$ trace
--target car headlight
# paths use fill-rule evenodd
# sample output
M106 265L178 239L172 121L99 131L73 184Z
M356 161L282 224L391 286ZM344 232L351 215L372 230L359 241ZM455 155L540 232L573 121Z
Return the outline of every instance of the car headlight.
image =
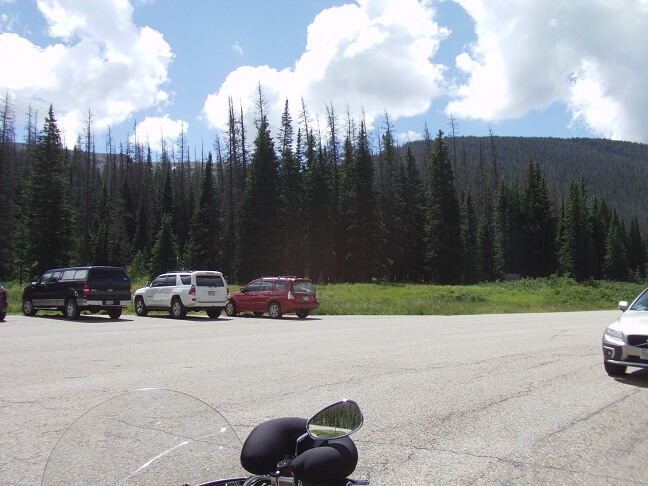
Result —
M625 339L624 335L621 331L608 327L605 332L605 336L608 341L615 341L620 343L623 344L625 343Z

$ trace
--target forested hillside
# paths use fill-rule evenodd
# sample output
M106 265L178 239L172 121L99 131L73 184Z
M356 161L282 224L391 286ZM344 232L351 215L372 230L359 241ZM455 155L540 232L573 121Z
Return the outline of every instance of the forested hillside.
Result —
M150 146L139 142L113 140L109 132L98 142L90 116L73 149L63 149L54 109L50 109L42 127L35 127L31 115L22 140L15 127L15 111L9 94L0 103L0 207L4 210L0 235L0 278L30 279L49 267L86 264L112 264L126 267L132 277L150 277L167 270L185 268L222 269L229 280L242 283L258 275L281 274L306 275L318 281L393 281L463 283L501 279L506 273L532 277L562 274L579 279L641 280L646 274L645 218L642 211L648 146L602 140L448 136L439 131L419 142L398 146L387 116L379 130L368 131L364 121L338 115L328 106L325 126L313 122L304 105L298 122L292 119L287 104L279 127L269 126L260 88L255 133L245 131L246 124L230 105L229 130L215 138L213 149L197 160L184 132L173 147L162 145L162 154L154 159Z

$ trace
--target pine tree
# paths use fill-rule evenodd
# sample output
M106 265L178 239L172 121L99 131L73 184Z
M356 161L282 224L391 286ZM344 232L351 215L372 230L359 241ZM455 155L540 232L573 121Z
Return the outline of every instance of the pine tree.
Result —
M556 225L552 210L547 188L539 163L530 161L525 178L525 185L523 195L524 227L523 233L525 237L526 255L526 274L531 277L548 276L555 272L555 255Z
M495 239L492 222L488 215L492 212L487 210L482 216L479 223L477 232L476 261L477 279L480 281L491 281L496 280L501 271L497 265L497 254L495 246Z
M153 279L158 275L166 272L178 269L178 247L176 238L173 232L171 215L165 214L162 219L160 228L155 237L155 243L152 250L149 272L149 276Z
M630 277L630 268L628 264L628 255L626 242L628 238L624 226L619 219L617 213L614 212L605 241L605 249L606 249L603 268L604 277L609 280L620 281L628 281Z
M36 145L29 150L30 170L24 182L21 199L23 205L21 213L24 250L24 258L30 276L35 276L50 268L65 266L69 264L74 244L72 233L72 211L67 198L68 191L63 152L59 131L52 106L51 105L42 132L38 134Z
M592 264L594 253L589 213L586 200L584 181L579 185L574 180L570 180L568 186L568 193L563 200L558 235L558 253L559 271L570 276L579 281L584 280L593 276Z
M378 179L380 212L384 228L384 248L383 252L385 261L386 273L389 279L396 278L398 262L402 259L403 250L400 239L402 227L400 219L401 214L397 209L397 182L398 152L392 133L392 128L386 113L385 117L386 131L382 138L382 150L379 155L379 175Z
M185 253L184 263L188 268L218 270L220 265L222 242L219 194L215 186L213 175L213 161L210 153L201 178L200 189L198 204L193 213Z
M450 284L460 281L461 263L460 211L455 187L451 161L445 144L443 140L443 132L439 131L435 140L433 150L428 161L426 181L425 233L426 245L426 269L431 280L440 284Z
M306 138L308 139L306 154L308 168L305 172L303 181L304 193L303 205L304 209L304 221L305 241L304 247L308 256L305 267L307 276L315 280L327 280L333 271L334 265L333 243L331 211L331 189L323 163L324 156L321 149L316 150L314 137L312 133Z
M283 224L280 219L280 211L279 164L272 139L269 132L266 116L260 119L255 145L255 150L247 174L246 183L239 210L237 255L235 265L235 277L237 281L244 282L256 277L276 272L278 261L277 251L281 240L281 229Z
M477 226L475 220L475 212L471 194L467 192L462 199L461 210L461 226L460 231L461 237L462 259L462 282L467 284L474 283L477 279Z
M515 182L507 182L502 180L495 196L495 206L493 215L494 231L496 250L496 266L500 272L522 274L526 273L526 260L527 252L524 243L524 230L525 222L519 185Z
M424 197L423 186L411 145L408 145L405 165L400 166L397 180L396 203L395 211L399 214L400 230L396 244L398 248L398 257L396 263L397 271L396 275L398 280L413 281L411 282L421 281L424 277L425 242L424 237Z
M375 192L373 186L374 173L373 162L368 141L365 122L361 121L356 150L351 152L350 137L347 141L347 153L354 153L350 161L345 161L344 170L344 188L340 196L340 210L345 226L346 241L345 248L345 278L350 281L361 282L380 277L384 274L381 250L382 246L381 237L382 232Z
M635 280L639 281L645 278L646 274L646 244L641 234L639 222L637 215L635 215L631 221L628 239L628 263Z

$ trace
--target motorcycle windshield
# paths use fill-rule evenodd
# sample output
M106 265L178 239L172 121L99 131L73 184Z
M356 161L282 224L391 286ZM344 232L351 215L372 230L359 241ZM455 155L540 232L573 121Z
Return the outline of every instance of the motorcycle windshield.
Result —
M175 391L156 389L144 389L120 395L98 405L77 419L63 434L49 457L42 480L43 485L179 485L188 484L194 486L205 482L243 475L240 463L241 441L225 418L209 405L189 395Z

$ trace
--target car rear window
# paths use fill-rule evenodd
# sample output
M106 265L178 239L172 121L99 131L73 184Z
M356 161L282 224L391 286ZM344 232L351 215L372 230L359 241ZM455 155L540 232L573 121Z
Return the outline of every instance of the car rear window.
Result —
M94 268L90 270L90 279L94 281L119 281L126 282L129 280L127 274L123 269L119 268Z
M293 284L293 291L296 292L304 292L313 293L315 292L315 288L312 282L308 281L294 281Z
M196 285L202 287L225 287L222 277L215 275L196 275Z

